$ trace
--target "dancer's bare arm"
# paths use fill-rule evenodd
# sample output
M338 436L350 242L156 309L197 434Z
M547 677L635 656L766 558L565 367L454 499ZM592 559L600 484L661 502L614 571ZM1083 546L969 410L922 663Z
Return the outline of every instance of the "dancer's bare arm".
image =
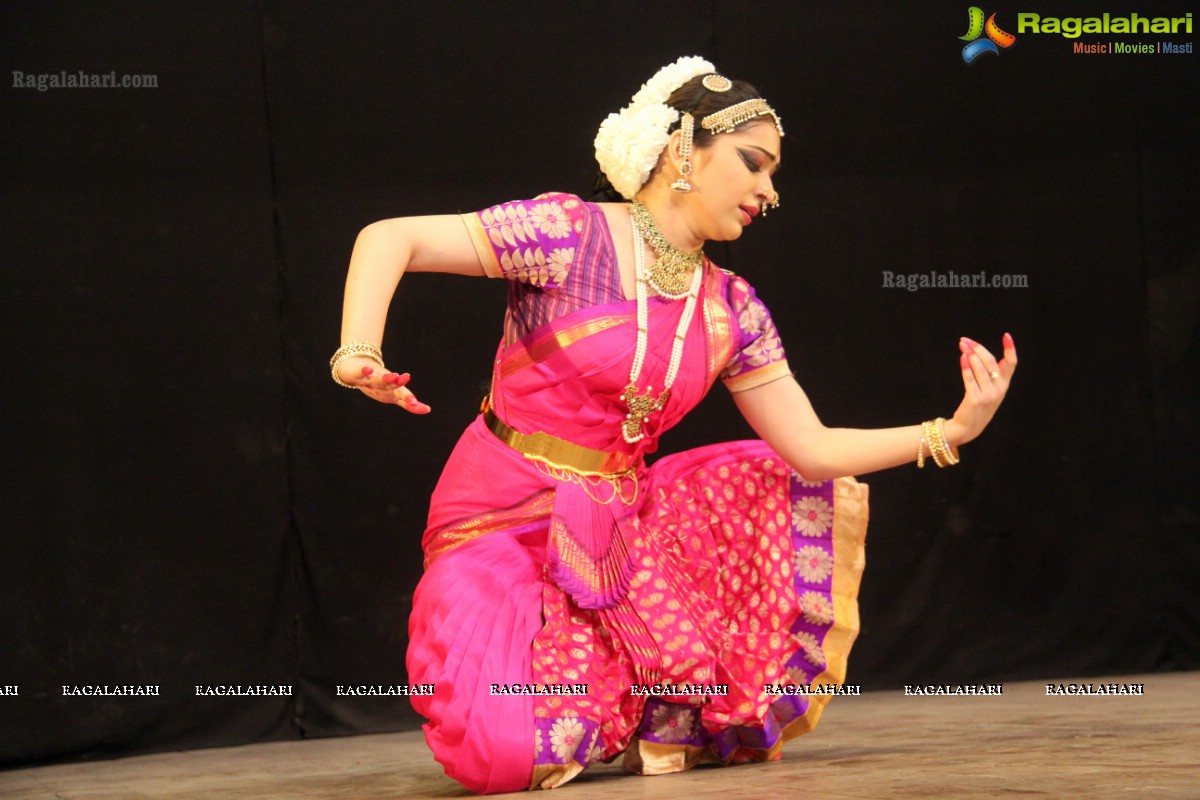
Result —
M345 288L341 337L342 344L354 341L381 345L389 306L399 281L405 272L436 272L475 276L485 274L462 219L457 214L386 219L369 225L358 234L351 257ZM379 402L394 404L414 413L429 413L429 406L417 400L408 387L409 375L381 369L371 359L356 357L343 360L339 367L339 377Z
M822 480L848 475L859 475L915 461L922 434L921 425L875 429L827 428L822 424L804 391L792 377L788 376L734 395L736 405L757 433L794 469L810 480ZM960 341L960 368L964 385L964 397L953 417L945 423L946 440L954 448L976 438L989 423L1005 396L1017 364L1015 342L1005 333L1003 358L998 362L982 345L967 339Z

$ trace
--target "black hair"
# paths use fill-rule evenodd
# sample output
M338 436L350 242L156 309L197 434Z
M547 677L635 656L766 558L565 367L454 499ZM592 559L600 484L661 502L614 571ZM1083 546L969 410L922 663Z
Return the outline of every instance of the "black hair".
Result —
M667 101L668 105L683 113L688 112L696 119L693 134L693 148L700 149L710 146L715 133L706 130L699 125L701 119L731 106L753 99L761 99L759 92L748 82L737 80L732 81L732 87L726 92L714 92L703 86L704 74L688 81L671 94ZM593 202L624 202L625 198L614 187L602 171L598 170L590 199ZM668 129L668 135L681 127L678 120ZM746 121L743 125L753 124L762 120L756 118Z

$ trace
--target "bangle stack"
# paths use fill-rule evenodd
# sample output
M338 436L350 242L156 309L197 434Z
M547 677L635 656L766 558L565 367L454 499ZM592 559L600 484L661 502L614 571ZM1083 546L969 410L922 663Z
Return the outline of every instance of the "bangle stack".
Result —
M362 357L373 361L378 364L381 368L385 368L381 352L378 346L366 342L352 341L341 346L332 356L330 362L331 375L334 382L341 386L352 389L356 389L360 387L344 382L340 377L338 371L341 362L347 358L356 357Z
M960 459L955 449L948 443L945 433L945 419L940 417L922 423L922 435L918 446L917 465L920 469L924 467L926 446L934 462L939 468L958 464Z

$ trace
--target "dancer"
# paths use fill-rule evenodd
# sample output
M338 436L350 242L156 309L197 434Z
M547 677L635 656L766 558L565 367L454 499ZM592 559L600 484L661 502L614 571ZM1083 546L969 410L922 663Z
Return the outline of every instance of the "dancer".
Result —
M423 543L426 570L415 593L407 660L410 682L435 684L432 696L413 698L435 757L453 778L480 793L561 786L591 764L622 756L625 767L644 774L675 772L702 762L728 763L777 759L784 741L813 728L829 698L818 687L841 684L858 626L857 598L867 517L867 487L849 477L911 462L957 464L959 446L979 436L1003 400L1017 362L1012 338L1005 334L1002 360L968 338L959 341L964 398L952 416L905 427L869 430L826 428L793 376L768 311L746 280L718 268L702 252L706 241L730 241L780 202L772 179L781 159L782 123L773 108L746 82L728 80L701 57L685 57L659 71L622 111L604 121L594 143L601 171L624 202L590 202L560 192L502 204L472 214L389 219L365 227L354 246L346 286L341 347L330 362L335 382L420 415L431 410L412 393L409 374L387 371L380 349L389 302L404 272L446 272L509 279L508 305L488 399L451 454L434 494ZM762 439L703 447L644 463L661 435L695 406L718 378L732 392L739 410Z

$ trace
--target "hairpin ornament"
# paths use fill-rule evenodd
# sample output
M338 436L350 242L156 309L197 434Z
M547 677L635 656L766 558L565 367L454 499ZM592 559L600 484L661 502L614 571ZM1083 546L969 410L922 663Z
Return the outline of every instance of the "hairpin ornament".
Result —
M702 85L710 91L720 93L728 91L732 88L732 81L721 75L713 73L706 76L702 79Z

